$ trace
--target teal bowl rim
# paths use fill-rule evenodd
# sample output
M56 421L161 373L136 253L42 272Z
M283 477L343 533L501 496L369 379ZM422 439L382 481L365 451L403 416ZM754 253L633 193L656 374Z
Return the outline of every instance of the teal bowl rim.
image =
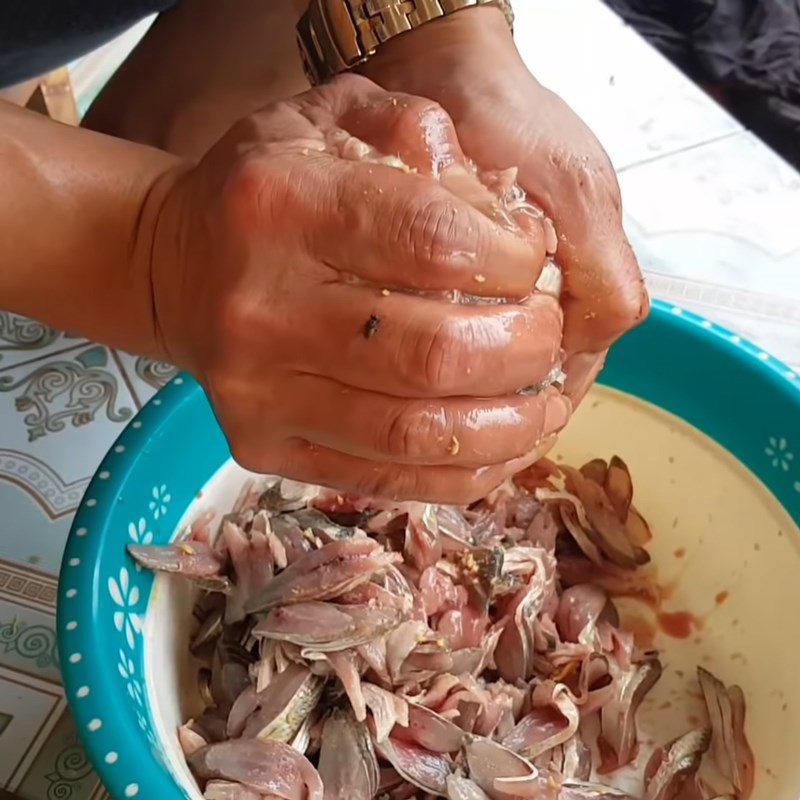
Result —
M105 619L99 619L100 554L107 541L106 508L117 500L124 485L146 450L146 442L203 390L193 379L183 373L174 378L147 403L117 438L90 482L73 521L63 559L59 581L57 623L59 654L65 690L85 751L112 796L119 799L151 795L152 782L141 772L153 758L164 763L159 744L138 731L116 732L102 727L109 721L120 717L126 699L110 673L91 674L95 703L80 703L88 671L79 650L106 646L103 634ZM764 386L767 406L779 396L785 406L796 409L800 433L800 375L753 344L698 315L663 301L654 301L652 314L664 328L652 342L662 357L671 357L663 333L686 334L688 325L693 335L701 337L713 354L755 374L757 384ZM659 398L650 397L648 371L632 372L617 364L613 352L625 347L625 337L614 349L600 381L659 405L716 439L714 405L694 404L688 394L677 389L670 395L662 386ZM727 442L719 442L769 486L771 473L761 444L737 445ZM793 486L788 479L779 489L770 489L794 518L800 522L800 481ZM712 363L704 374L691 374L697 366L675 360L670 366L683 374L677 386L686 386L685 380L715 381L718 376ZM159 789L165 800L187 795L162 774ZM109 749L124 736L126 773L118 749ZM97 714L97 696L102 704L102 719ZM648 336L645 324L635 336ZM718 390L718 398L736 386ZM101 532L87 536L87 531Z

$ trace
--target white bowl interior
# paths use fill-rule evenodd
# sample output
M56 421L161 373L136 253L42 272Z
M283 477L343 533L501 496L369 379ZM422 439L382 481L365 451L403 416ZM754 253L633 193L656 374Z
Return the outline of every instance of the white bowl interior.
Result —
M800 786L800 762L795 753L795 736L800 730L800 684L794 674L800 646L794 636L792 612L800 608L800 530L760 481L718 444L683 421L643 401L604 387L595 387L558 445L555 457L578 466L593 457L621 456L629 465L634 481L634 502L648 520L655 535L649 547L660 585L670 589L664 611L690 611L703 626L684 639L672 638L657 630L652 612L641 604L625 602L621 611L642 630L655 631L655 646L661 651L666 672L639 714L642 739L662 743L695 725L701 708L694 668L702 664L728 684L741 684L748 702L747 732L756 757L756 785L752 800L796 800ZM146 619L146 678L149 700L175 776L193 798L201 798L185 765L177 742L176 727L200 707L196 691L196 667L188 653L193 594L183 582L158 576ZM206 508L229 509L248 474L230 461L212 479L185 515L181 527Z

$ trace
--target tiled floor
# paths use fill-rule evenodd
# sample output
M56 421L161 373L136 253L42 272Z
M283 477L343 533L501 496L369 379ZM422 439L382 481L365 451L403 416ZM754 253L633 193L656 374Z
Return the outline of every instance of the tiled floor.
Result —
M589 124L601 140L618 170L741 131L741 126L602 4L593 0L545 0L541 2L517 4L516 38L526 64L542 83L560 94Z
M686 306L743 335L795 368L800 368L800 227L792 221L791 210L800 208L800 175L749 132L742 132L626 169L620 173L628 232L649 279L652 293Z
M564 96L597 132L618 168L630 233L654 293L703 313L800 368L800 227L792 216L800 206L800 178L596 0L523 0L517 3L517 38L525 60L543 82ZM33 800L49 797L95 800L103 791L81 752L57 682L57 661L53 646L55 576L72 512L98 461L131 416L171 374L170 368L58 333L0 311L0 691L0 783ZM84 108L100 82L92 64L107 67L120 61L120 52L111 47L94 61L77 65L79 104Z
M632 233L641 244L641 257L649 267L668 274L721 283L737 289L790 296L800 302L800 226L791 223L790 209L800 209L800 176L750 133L744 132L622 171L620 180Z

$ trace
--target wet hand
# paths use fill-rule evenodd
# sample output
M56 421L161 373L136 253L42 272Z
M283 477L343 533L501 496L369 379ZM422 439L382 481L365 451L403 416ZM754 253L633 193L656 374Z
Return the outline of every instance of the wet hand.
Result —
M497 8L485 7L459 12L398 37L385 44L364 69L370 77L391 90L408 91L437 100L452 117L464 152L486 170L519 167L519 183L554 221L559 238L556 259L564 271L565 349L569 357L567 391L576 402L584 395L602 365L605 351L615 339L645 318L650 306L637 261L623 230L619 188L609 159L589 129L564 101L534 80L517 52L502 13Z
M196 166L180 175L153 216L149 253L157 334L167 355L203 382L236 459L246 468L368 494L446 502L469 502L534 460L568 418L570 406L555 390L524 396L518 391L545 378L560 357L562 314L553 297L530 294L544 261L543 232L533 227L524 238L501 228L441 183L421 174L444 147L452 164L463 158L450 120L430 102L387 93L361 77L347 76L330 85L273 106L238 123ZM407 161L417 163L418 173L360 160L358 148L342 130L368 140L386 129L387 117ZM452 290L507 299L505 303L458 305L441 295ZM419 135L420 120L437 114L441 123L434 143Z

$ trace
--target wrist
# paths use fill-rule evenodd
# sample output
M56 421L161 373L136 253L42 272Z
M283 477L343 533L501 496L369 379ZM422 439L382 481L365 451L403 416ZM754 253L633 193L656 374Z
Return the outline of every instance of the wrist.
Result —
M506 80L520 67L524 68L503 12L496 6L480 6L466 9L438 19L387 41L358 71L390 91L398 91L427 97L443 105L455 122L487 92L491 92L494 75L504 75Z
M442 17L391 39L381 45L373 56L358 70L388 89L412 92L413 88L405 88L411 83L431 82L432 77L430 67L432 63L441 71L440 78L447 78L451 69L460 69L475 62L483 65L487 53L515 54L513 38L503 13L498 6L479 6L465 9Z
M40 115L0 105L0 126L4 134L0 149L0 172L4 179L0 189L0 238L0 307L113 346L149 354L159 352L152 335L149 292L146 272L138 269L137 252L153 190L178 161L163 152L78 129L55 124Z
M187 164L179 163L174 165L156 176L141 197L131 238L130 259L127 273L131 278L132 294L138 298L141 319L146 322L147 335L141 350L157 358L184 365L174 345L168 343L163 322L166 316L178 310L171 301L182 282L182 264L181 253L185 243L182 233L183 204L181 186L188 170Z
M288 97L308 89L295 39L295 27L306 0L243 0L232 13L230 4L211 0L185 0L161 18L113 76L85 115L83 126L121 138L141 142L187 158L199 159L236 121L281 98ZM270 48L264 49L265 38L270 40Z

